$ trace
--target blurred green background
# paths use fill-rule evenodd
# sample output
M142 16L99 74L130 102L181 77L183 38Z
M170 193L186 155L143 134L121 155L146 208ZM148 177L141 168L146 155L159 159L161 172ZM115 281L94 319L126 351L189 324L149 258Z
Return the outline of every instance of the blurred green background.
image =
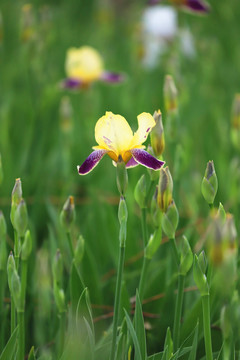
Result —
M109 271L116 268L118 249L118 227L117 214L118 194L115 178L115 170L109 158L105 157L94 171L85 177L79 177L76 167L84 161L95 144L94 129L96 121L107 111L123 115L133 128L137 129L137 115L144 111L152 113L157 109L161 109L165 126L165 111L163 97L163 83L166 74L171 74L175 81L179 96L179 121L175 140L166 138L165 159L171 170L175 183L174 194L180 215L180 230L184 228L192 247L203 237L204 231L201 220L209 212L201 194L201 182L208 159L214 161L219 183L219 189L216 203L220 202L239 219L240 193L237 186L239 179L239 155L230 142L231 107L235 92L240 92L240 3L235 0L210 0L211 10L208 16L197 16L177 10L179 29L187 28L191 33L195 49L195 56L189 58L180 51L180 31L172 41L153 68L145 68L142 63L143 49L141 21L146 5L146 1L76 1L31 1L31 33L24 36L22 2L1 1L0 58L0 151L2 158L4 177L0 190L0 207L8 220L12 189L16 178L21 177L24 197L27 202L31 228L34 235L35 249L46 247L52 255L59 246L63 252L68 253L65 237L59 223L58 215L68 195L74 195L77 213L74 239L81 232L86 240L86 251L83 262L83 276L90 291L91 303L96 304L113 305L115 278ZM126 81L117 85L96 82L89 89L72 92L60 88L59 84L66 76L64 67L66 52L69 47L79 47L86 44L97 49L103 57L106 70L126 73ZM126 197L129 210L128 235L126 253L127 266L125 274L126 290L130 296L134 296L140 272L141 262L142 240L139 211L134 201L133 192L137 179L148 170L139 166L129 171L129 185ZM164 262L167 244L164 244L152 262L146 293L146 297L161 293L168 278ZM164 309L173 317L172 301L159 300L144 306L144 311L159 314ZM69 128L64 130L60 108L63 99L67 97L72 110L69 116ZM160 316L161 320L149 318L152 327L166 328L169 319ZM155 340L156 334L150 331L149 337L153 350L158 351ZM98 322L99 334L111 320L106 319ZM13 233L9 222L9 250L12 245ZM188 294L186 304L194 302L194 295ZM94 316L102 315L106 310L95 310ZM178 158L178 170L173 166ZM34 287L34 279L30 277Z

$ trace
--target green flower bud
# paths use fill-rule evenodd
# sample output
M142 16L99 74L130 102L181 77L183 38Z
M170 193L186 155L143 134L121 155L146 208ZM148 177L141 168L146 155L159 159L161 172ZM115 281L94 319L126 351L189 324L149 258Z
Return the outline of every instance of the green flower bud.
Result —
M203 251L199 254L198 259L198 263L203 274L205 274L207 269L207 259L204 251Z
M198 258L196 254L195 253L193 268L193 274L194 280L200 292L201 296L209 295L209 289L206 276L202 271L201 267L199 264Z
M172 201L173 183L171 174L168 167L166 167L160 169L160 173L158 187L158 199L157 197L158 205L159 207L162 212L166 212L168 208Z
M57 307L59 312L62 313L66 311L65 299L65 295L63 289L60 289L56 283L54 285L54 296Z
M12 286L11 282L12 274L16 267L15 266L15 262L12 252L10 252L10 254L8 258L7 264L7 268L8 282L9 288L11 292L11 284Z
M178 95L176 87L173 79L171 75L166 75L164 82L164 89L163 87L164 98L165 108L167 112L169 112L177 110L178 105L177 102Z
M0 209L0 241L1 243L2 239L5 239L7 230L5 218L2 211Z
M1 210L0 211L0 270L4 270L5 272L7 257L6 238L6 222L3 214Z
M147 189L146 178L145 174L141 176L141 177L137 183L134 192L134 196L136 201L141 209L146 208L146 199Z
M160 110L154 112L153 117L154 119L156 124L152 129L150 134L151 146L155 155L156 156L161 156L165 148L165 144L164 131L162 121L162 115Z
M61 284L62 280L63 272L63 264L62 255L59 249L58 248L55 256L53 260L52 269L54 282L58 283L56 284Z
M20 178L17 178L15 182L15 183L14 187L12 191L11 202L11 209L10 216L11 222L15 230L15 226L14 221L16 209L20 202L22 198L22 187Z
M240 94L235 94L235 96L232 107L232 111L231 130L231 138L233 146L238 150L240 150Z
M191 248L187 239L185 236L183 236L181 244L180 254L180 258L179 273L184 276L187 274L191 267L193 262L193 254Z
M0 186L3 180L3 170L2 166L1 153L0 156Z
M21 259L23 260L27 260L29 257L32 251L32 238L29 230L27 230L25 234L24 239L22 246L21 253Z
M64 205L62 210L60 214L60 220L62 225L65 229L68 233L75 219L75 211L74 198L73 196L69 196Z
M122 195L124 196L126 192L128 183L128 176L126 167L125 163L121 157L120 155L117 164L117 185L120 195Z
M21 284L19 276L16 269L14 269L11 276L11 286L10 291L11 289L11 294L14 300L14 303L17 309L17 311L22 310L23 310L21 304Z
M121 196L119 204L118 213L118 217L120 225L120 229L119 236L120 246L125 246L126 237L127 227L127 221L128 213L126 204L125 200L123 196Z
M145 249L145 253L144 256L149 259L152 259L153 255L155 254L159 247L161 243L162 239L162 235L161 226L159 228L155 230L154 234L151 235L147 245Z
M14 227L20 237L23 237L26 231L28 223L28 218L27 207L24 199L21 199L20 203L17 205L14 216Z
M17 178L15 182L15 184L12 191L12 195L11 199L13 203L19 204L22 198L22 190L21 179L19 178Z
M178 223L179 219L179 216L177 208L173 199L172 201L168 207L166 212L163 213L162 218L162 228L167 237L170 239L174 238Z
M7 251L6 242L2 239L0 242L0 271L5 271L6 267L7 257Z
M221 219L222 223L224 223L226 219L226 213L224 208L221 202L219 204L217 216Z
M202 181L201 190L202 190L202 194L207 203L211 205L215 202L214 201L217 191L218 187L218 182L214 166L214 162L213 161L209 161L207 164L207 165L204 177Z
M81 262L84 254L84 247L85 247L84 243L85 243L84 239L82 235L80 235L78 239L74 253L74 256L75 262L77 266L80 265Z

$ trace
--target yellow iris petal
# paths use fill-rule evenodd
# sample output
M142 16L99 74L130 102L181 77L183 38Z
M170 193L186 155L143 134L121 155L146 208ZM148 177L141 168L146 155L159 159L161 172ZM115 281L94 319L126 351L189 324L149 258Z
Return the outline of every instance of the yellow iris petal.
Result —
M120 115L116 115L111 112L106 112L105 116L101 117L98 121L95 127L95 138L100 147L115 152L117 156L122 155L122 153L128 150L133 138L133 133L128 123L125 118Z
M99 53L94 49L88 46L84 46L79 48L70 48L67 53L67 56L65 66L66 72L68 77L75 78L80 80L84 82L90 82L99 79L103 71L103 61Z
M152 115L144 112L145 113L142 113L137 117L138 121L138 129L134 134L133 140L132 147L137 147L146 141L147 137L151 130L156 124L154 119Z
M143 113L138 116L138 123L139 127L134 136L131 128L125 118L119 115L116 115L111 112L106 112L106 114L99 119L95 127L95 138L98 145L93 147L94 150L103 149L108 150L108 154L116 163L120 155L126 164L130 159L132 155L130 151L134 148L144 148L145 146L141 144L146 140L148 134L155 125L155 121L151 115L147 113Z

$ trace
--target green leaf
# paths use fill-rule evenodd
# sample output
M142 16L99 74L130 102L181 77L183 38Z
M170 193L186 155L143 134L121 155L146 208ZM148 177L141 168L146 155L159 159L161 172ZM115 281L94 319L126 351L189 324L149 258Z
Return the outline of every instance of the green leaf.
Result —
M147 360L162 360L163 356L163 352L159 352L159 353L154 354L148 357Z
M82 293L80 297L77 305L76 314L76 323L78 328L78 323L82 321L80 320L85 318L91 327L91 330L94 335L94 328L92 314L90 303L89 299L88 290L89 289L85 288Z
M164 355L165 353L165 349L167 349L166 352L166 359L169 360L171 358L173 351L173 342L172 340L170 328L168 326L167 330L164 346ZM164 359L164 356L163 357Z
M75 313L78 305L79 299L84 289L84 288L83 284L81 280L74 264L75 263L72 263L70 277L70 290L71 302L72 312Z
M198 334L199 322L197 322L197 324L194 330L194 336L192 346L192 348L188 358L188 360L194 360L196 359L196 355L198 342Z
M127 322L127 326L133 341L135 349L135 353L136 359L141 360L146 360L142 358L140 347L136 333L133 326L130 318L129 317L129 316L125 309L125 317Z
M143 316L141 303L138 291L137 289L136 296L136 304L134 320L134 326L137 338L140 346L140 350L142 358L142 359L146 359L147 358L146 343L146 337L144 324L144 320ZM135 355L135 360L137 360L136 353Z
M84 316L83 319L87 330L88 338L87 345L86 343L87 352L89 360L94 359L94 348L95 346L94 335L90 326L86 318Z
M0 360L11 360L13 356L16 352L15 353L16 348L18 331L18 325L13 332L5 347L2 352L0 356Z
M116 360L125 360L127 355L127 327L126 320L125 317L121 326L119 337L119 339L117 343L116 358Z
M28 360L36 360L35 354L34 351L34 347L33 345L30 351L28 356Z

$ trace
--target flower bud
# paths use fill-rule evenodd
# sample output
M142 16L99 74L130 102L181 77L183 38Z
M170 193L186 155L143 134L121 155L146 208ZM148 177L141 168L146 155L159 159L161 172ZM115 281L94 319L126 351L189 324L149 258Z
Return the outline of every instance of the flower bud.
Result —
M62 280L63 270L63 264L62 255L59 249L58 248L55 257L53 259L52 269L54 282L58 283L56 284L61 284Z
M1 270L5 271L7 258L6 238L6 222L3 214L1 210L0 211L0 270Z
M220 201L218 209L217 216L221 219L222 223L224 223L226 219L226 213L224 208L221 202Z
M183 236L181 244L180 254L180 258L179 273L184 276L187 274L191 267L193 262L193 256L191 248L187 239L185 236Z
M60 220L63 227L65 228L66 232L70 232L70 229L75 219L75 211L74 198L73 196L69 196L64 205L62 210L60 214Z
M24 239L21 250L21 259L25 261L28 259L32 251L32 238L29 230L27 230L25 234Z
M240 150L240 94L235 94L235 96L232 107L232 111L231 130L231 139L233 144L236 149Z
M117 185L120 195L122 195L124 196L126 192L128 183L128 176L126 166L120 155L117 164L117 169L116 167L117 173Z
M160 169L160 173L158 187L158 199L157 197L158 205L159 207L162 212L166 212L168 208L172 201L173 183L171 175L168 167L166 167Z
M155 121L156 124L152 129L150 133L151 146L155 155L156 156L161 156L165 148L165 144L164 131L162 121L162 115L160 110L157 111L155 111L153 117Z
M12 274L15 269L15 262L12 252L11 252L8 258L7 264L7 268L8 282L9 288L11 292L11 282Z
M23 310L21 304L21 284L19 276L16 269L14 269L11 275L11 286L10 291L11 289L11 294L14 300L14 303L17 309L17 311L22 310Z
M204 177L202 181L201 190L202 190L202 194L204 198L209 205L212 205L214 202L215 197L217 192L218 186L218 182L214 166L214 162L213 161L209 161L207 164L207 165Z
M0 209L0 243L6 236L6 234L7 230L5 218L3 213Z
M15 184L13 188L11 198L12 202L17 203L15 204L19 204L22 198L22 188L21 179L19 178L17 178L15 182Z
M144 173L138 181L135 187L134 194L135 199L141 209L146 208L146 198L147 190L146 177Z
M62 313L66 311L65 300L65 295L63 289L60 289L56 283L54 285L54 296L57 307L59 312Z
M174 238L178 223L179 219L179 216L177 208L173 199L172 201L168 207L166 212L163 213L162 218L162 228L167 237L170 239Z
M155 230L154 234L151 235L147 245L145 249L145 253L144 256L149 259L152 259L153 255L155 254L159 247L161 243L162 239L162 235L161 226L159 226L159 228Z
M80 265L81 262L84 254L84 247L85 247L84 243L85 243L84 239L82 235L80 235L78 239L74 253L74 258L77 266Z
M173 79L171 75L166 75L164 82L164 89L163 87L164 98L165 108L167 112L169 112L177 110L178 105L177 104L177 99L178 95L176 87Z
M20 237L23 237L26 231L26 230L28 223L28 218L27 207L24 199L22 199L18 205L17 205L14 216L14 227Z
M3 180L3 170L2 166L1 153L0 156L0 186Z
M207 269L207 259L204 251L203 251L199 254L198 259L198 263L203 274L205 274Z
M195 253L193 269L193 274L194 280L200 292L201 296L209 295L209 289L207 281L207 277L206 277L205 273L202 272L202 269L199 263L199 261L197 256Z
M11 209L10 216L11 222L15 230L15 228L14 219L17 206L18 206L22 198L22 187L20 178L17 178L15 182L15 184L12 191L11 200Z

